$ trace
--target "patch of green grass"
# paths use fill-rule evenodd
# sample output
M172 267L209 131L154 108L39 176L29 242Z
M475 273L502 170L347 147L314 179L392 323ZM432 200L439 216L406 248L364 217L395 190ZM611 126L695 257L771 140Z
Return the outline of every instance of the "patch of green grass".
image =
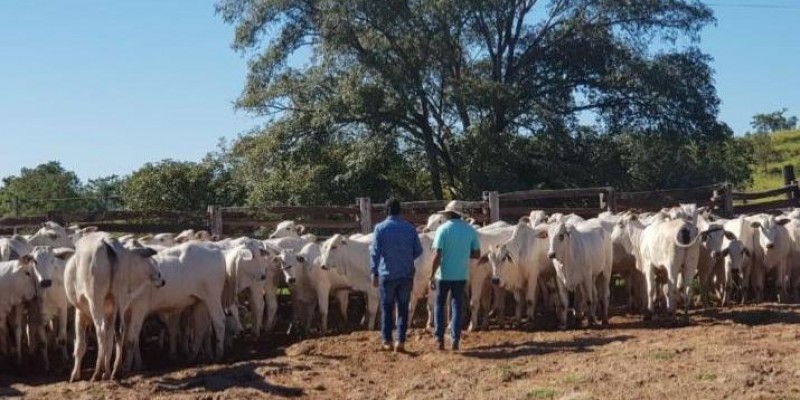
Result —
M588 381L587 377L582 374L576 373L571 373L564 378L564 382L567 384L572 385L579 385L587 382Z
M653 353L652 356L654 359L659 360L666 361L671 360L675 356L674 352L673 352L666 350L660 350Z
M753 171L753 183L746 191L759 191L773 189L783 186L782 166L788 164L794 165L796 169L796 173L800 173L800 154L800 130L789 131L779 132L771 134L772 141L775 152L775 158L767 164L766 173L764 170L764 166L757 163L752 165ZM780 196L772 199L760 199L749 203L780 199Z
M701 372L695 376L695 379L699 381L713 381L717 379L717 375L713 373L703 372Z
M522 371L516 369L509 365L502 365L498 367L498 371L500 378L501 382L510 382L524 377L525 373Z
M529 392L526 396L527 399L553 399L556 395L556 391L552 389L540 388Z

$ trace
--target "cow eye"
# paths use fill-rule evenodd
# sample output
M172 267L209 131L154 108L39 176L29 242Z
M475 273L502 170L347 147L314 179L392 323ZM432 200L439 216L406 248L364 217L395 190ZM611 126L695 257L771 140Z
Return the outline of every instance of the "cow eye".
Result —
M337 247L338 246L331 246L331 250L335 250Z
M559 241L563 241L564 239L564 235L562 234L560 234L558 238L559 238Z
M30 272L26 272L28 271L25 272L26 276L30 277L31 276Z

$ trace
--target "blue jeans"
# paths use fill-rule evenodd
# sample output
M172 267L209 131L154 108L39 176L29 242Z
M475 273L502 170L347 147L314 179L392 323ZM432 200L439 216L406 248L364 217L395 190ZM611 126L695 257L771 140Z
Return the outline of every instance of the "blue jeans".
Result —
M437 284L435 311L435 336L438 341L442 341L444 336L444 330L447 323L445 319L444 314L448 293L450 293L452 306L451 313L451 338L454 343L459 343L461 332L461 325L464 303L466 281L449 281L439 280Z
M406 334L408 326L410 297L413 286L413 278L408 278L385 280L381 277L380 284L380 292L382 312L381 319L381 334L383 342L387 343L391 343L395 319L395 307L398 311L397 322L398 337L398 341L402 343L406 342Z

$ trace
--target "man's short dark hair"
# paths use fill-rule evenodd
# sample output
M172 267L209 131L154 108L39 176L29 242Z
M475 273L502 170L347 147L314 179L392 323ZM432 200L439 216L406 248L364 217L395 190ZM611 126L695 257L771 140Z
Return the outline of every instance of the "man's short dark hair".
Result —
M398 199L392 197L387 200L385 204L386 212L389 215L399 215L401 212L401 205Z

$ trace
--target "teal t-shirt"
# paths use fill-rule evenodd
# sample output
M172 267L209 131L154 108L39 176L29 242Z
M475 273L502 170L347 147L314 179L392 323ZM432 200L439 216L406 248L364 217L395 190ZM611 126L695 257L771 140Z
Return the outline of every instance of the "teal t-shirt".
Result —
M441 260L440 267L437 271L435 277L438 280L453 281L468 281L469 273L470 252L480 250L480 245L477 232L473 227L462 220L450 220L438 228L436 232L432 247L441 253Z

